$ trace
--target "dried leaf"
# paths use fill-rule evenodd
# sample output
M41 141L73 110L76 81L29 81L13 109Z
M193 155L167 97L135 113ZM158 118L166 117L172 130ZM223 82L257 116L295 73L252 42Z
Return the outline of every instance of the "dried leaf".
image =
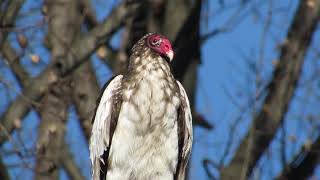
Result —
M305 146L303 147L307 150L310 150L312 146L312 141L309 139L307 139L303 146Z
M52 72L49 73L48 82L53 83L57 81L58 79L58 77Z
M22 34L18 34L17 36L17 40L19 44L20 47L22 48L26 48L28 44L28 41L26 37Z
M34 64L39 63L40 59L40 57L36 54L32 54L31 53L30 58L33 64L34 63L36 63Z
M306 2L308 7L310 8L314 8L315 6L315 0L307 0L307 2Z
M43 5L41 10L42 14L46 16L48 13L48 7L45 3L45 5Z
M283 41L276 46L276 49L280 50L281 49L286 46L289 42L289 40L288 39L284 39Z
M57 129L56 125L52 124L50 125L49 125L48 129L50 134L54 134L57 130Z
M106 46L101 46L97 49L96 53L98 57L102 59L106 57L107 53L107 51Z
M13 123L15 128L18 129L22 128L21 127L21 120L19 119L15 119Z
M274 67L277 67L278 63L279 65L279 60L275 59L273 60L271 61L273 62L271 62Z

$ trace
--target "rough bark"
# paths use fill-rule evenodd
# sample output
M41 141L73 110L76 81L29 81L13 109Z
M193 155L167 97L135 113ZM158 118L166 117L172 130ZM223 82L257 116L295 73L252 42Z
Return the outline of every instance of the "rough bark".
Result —
M237 150L230 164L221 170L221 179L239 179L240 176L244 178L250 175L261 156L272 140L277 130L284 118L291 100L294 94L301 71L305 55L310 44L320 16L320 0L315 0L313 7L306 1L300 1L299 5L297 9L292 23L288 31L287 37L280 53L279 63L275 69L273 75L273 77L267 88L268 92L262 106L261 110L253 121L252 129L248 132L250 132L244 139Z

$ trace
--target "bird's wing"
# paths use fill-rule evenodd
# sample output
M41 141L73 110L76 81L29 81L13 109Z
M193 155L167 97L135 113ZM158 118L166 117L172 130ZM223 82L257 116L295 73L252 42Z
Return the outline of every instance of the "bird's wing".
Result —
M107 166L108 162L107 161L108 156L108 152L114 130L116 126L122 101L121 94L121 87L123 75L116 76L107 83L104 90L99 103L97 107L95 115L93 118L93 124L91 136L90 141L90 155L92 170L92 179L95 180L104 179L106 174Z
M181 105L179 109L178 116L178 127L179 149L179 156L176 174L175 175L175 180L184 180L185 178L185 173L187 165L191 151L193 138L192 119L191 111L189 101L186 93L182 85L178 80L177 83L179 87L181 99Z

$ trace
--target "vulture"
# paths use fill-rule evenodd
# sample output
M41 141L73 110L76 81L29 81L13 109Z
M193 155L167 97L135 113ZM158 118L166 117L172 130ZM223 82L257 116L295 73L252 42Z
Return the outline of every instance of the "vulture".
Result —
M151 33L144 36L133 46L126 72L118 75L113 78L107 83L98 103L93 121L93 126L90 141L90 155L93 180L185 180L185 173L191 150L193 137L192 126L192 119L188 97L181 83L175 79L171 71L170 64L173 58L173 51L170 41L164 36L159 34Z

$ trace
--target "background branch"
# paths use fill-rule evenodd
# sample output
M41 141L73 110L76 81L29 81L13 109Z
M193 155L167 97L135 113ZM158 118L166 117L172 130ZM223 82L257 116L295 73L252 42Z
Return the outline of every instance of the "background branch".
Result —
M70 147L66 144L64 144L62 156L61 155L61 160L62 166L66 172L70 180L85 180L85 178L82 174L82 172L80 168L77 165L74 160L73 155L70 151L69 148Z
M319 20L320 0L314 0L314 6L309 6L306 1L300 1L299 5L292 23L288 31L287 37L280 53L279 63L274 70L273 77L267 88L268 92L261 110L253 121L252 129L251 133L247 135L238 148L230 164L221 171L221 179L237 179L240 177L244 167L247 166L243 164L246 160L245 154L251 138L253 138L253 143L251 148L249 149L250 153L247 169L243 170L247 176L249 176L262 154L269 145L275 134L279 126L283 120L287 111L290 102L294 94L301 71L305 56L310 43Z
M312 147L303 146L300 152L296 155L288 166L283 169L282 173L278 176L277 180L289 180L291 179L302 180L310 178L313 174L316 167L319 164L320 160L320 136L318 136L318 137L311 146Z
M105 41L109 41L112 35L121 27L123 20L128 14L134 10L135 4L127 10L125 5L120 5L119 7L115 8L104 23L95 28L86 35L74 43L73 47L65 49L68 50L67 60L62 59L58 56L56 60L53 59L51 64L39 75L35 78L30 81L30 85L23 90L21 95L16 98L9 106L6 111L1 117L1 122L4 127L8 130L11 134L15 128L13 124L14 120L22 120L23 118L29 111L32 106L37 104L33 102L38 101L41 97L48 89L51 85L57 81L57 79L60 75L64 76L71 72L87 60L88 57ZM0 144L3 144L7 138L7 136L0 132Z
M2 157L0 157L0 179L5 180L10 180L10 178L7 168L2 159Z

